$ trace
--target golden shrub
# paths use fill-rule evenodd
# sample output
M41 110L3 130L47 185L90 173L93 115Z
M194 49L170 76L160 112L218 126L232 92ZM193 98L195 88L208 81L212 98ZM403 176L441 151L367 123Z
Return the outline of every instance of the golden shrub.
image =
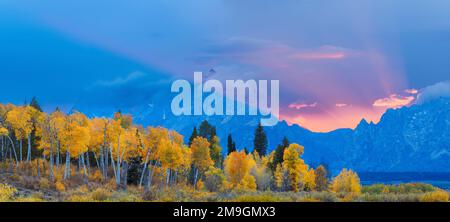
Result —
M429 192L424 194L421 199L422 202L448 202L449 200L449 193L443 190L436 190L438 191Z
M14 195L17 191L17 189L9 185L5 184L0 184L0 202L2 202L11 201Z
M62 182L58 181L55 183L55 187L57 191L62 192L66 190L65 187L65 186Z
M105 201L109 199L112 195L111 192L103 188L97 188L96 190L91 193L91 196L94 201Z
M51 187L50 184L49 180L46 178L41 178L39 181L39 187L42 189L49 189Z

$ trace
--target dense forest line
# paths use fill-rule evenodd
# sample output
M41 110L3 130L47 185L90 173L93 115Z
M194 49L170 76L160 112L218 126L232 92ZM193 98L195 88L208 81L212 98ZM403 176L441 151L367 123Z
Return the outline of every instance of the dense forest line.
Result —
M68 114L57 109L50 113L43 112L34 98L30 104L19 106L8 104L0 104L0 141L1 145L0 160L0 202L17 199L32 200L30 193L40 193L35 199L84 201L111 200L133 201L137 200L172 201L188 200L201 201L225 201L229 200L252 201L289 201L296 197L295 201L315 201L356 200L367 193L388 194L393 190L406 194L413 190L420 191L420 196L410 197L414 200L439 200L448 201L448 193L429 185L405 185L403 189L393 186L381 186L362 187L358 175L351 170L343 169L335 178L330 178L325 166L312 167L305 163L301 157L305 150L303 146L292 143L286 138L271 152L267 154L267 137L261 124L255 129L253 149L238 149L231 135L227 139L227 151L223 152L216 134L216 127L211 125L206 120L194 128L187 144L179 133L160 127L145 127L134 124L132 116L117 111L111 118L101 117L89 118L82 113L74 111ZM117 197L121 192L123 199Z

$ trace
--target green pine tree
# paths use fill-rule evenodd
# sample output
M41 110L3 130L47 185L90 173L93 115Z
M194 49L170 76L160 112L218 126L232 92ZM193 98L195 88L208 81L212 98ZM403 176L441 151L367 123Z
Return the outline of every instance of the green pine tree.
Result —
M235 145L232 138L231 134L228 135L227 146L227 153L228 155L233 152L237 150L236 149L234 145Z
M283 161L284 150L288 147L289 147L290 143L286 136L284 137L281 144L278 145L276 149L274 154L272 164L271 162L271 167L272 171L275 171L277 165L282 163Z
M258 125L258 126L255 131L254 144L254 150L258 152L259 155L264 156L266 155L268 143L266 134L260 122Z
M193 140L198 136L197 129L198 128L194 127L193 131L189 139L188 144L189 148L191 145Z

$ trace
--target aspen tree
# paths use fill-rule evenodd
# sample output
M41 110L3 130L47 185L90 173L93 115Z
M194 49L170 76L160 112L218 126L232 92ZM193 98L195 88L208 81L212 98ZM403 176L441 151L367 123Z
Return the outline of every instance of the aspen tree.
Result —
M213 161L211 158L209 149L210 145L210 143L204 138L202 137L198 137L193 140L190 149L191 147L192 157L192 161L194 168L194 184L197 184L197 180L199 175L206 171L211 166L215 163Z

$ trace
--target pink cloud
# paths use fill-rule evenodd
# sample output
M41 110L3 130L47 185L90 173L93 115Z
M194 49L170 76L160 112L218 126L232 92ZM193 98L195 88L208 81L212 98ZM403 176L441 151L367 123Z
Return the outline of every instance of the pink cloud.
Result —
M294 53L290 56L290 58L302 60L335 60L344 59L348 57L353 54L350 50L339 47L327 45L323 46L322 46L317 49L304 51L298 51Z
M418 92L418 90L416 89L406 89L405 92L409 94L417 94Z
M289 106L287 107L292 108L299 110L305 108L312 108L317 106L317 102L309 104L303 103L293 103L289 104Z
M414 99L414 97L412 96L403 96L396 94L391 94L389 97L383 98L378 99L374 101L373 106L375 107L379 107L396 108L410 104Z
M337 107L339 107L339 108L348 106L348 104L342 103L338 103L334 105Z

